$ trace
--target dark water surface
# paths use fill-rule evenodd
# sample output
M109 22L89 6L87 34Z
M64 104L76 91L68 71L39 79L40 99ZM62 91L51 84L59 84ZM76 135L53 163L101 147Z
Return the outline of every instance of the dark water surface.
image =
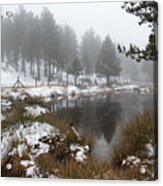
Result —
M72 122L77 125L82 129L94 134L96 139L97 143L92 153L97 157L103 159L108 158L109 153L112 151L112 147L116 140L116 130L118 125L121 125L139 113L141 113L145 110L153 110L154 105L153 102L153 95L142 95L138 93L119 93L121 94L106 95L102 95L82 97L76 98L76 99L71 97L67 99L63 99L49 105L48 106L50 110L56 118L61 119L65 119L70 122Z

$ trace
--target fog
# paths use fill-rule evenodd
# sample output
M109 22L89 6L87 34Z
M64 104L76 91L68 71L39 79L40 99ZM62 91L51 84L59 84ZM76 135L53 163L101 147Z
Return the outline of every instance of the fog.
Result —
M135 43L141 48L147 45L148 37L149 33L149 29L146 25L138 26L138 18L125 12L121 7L123 2L110 2L100 3L78 3L44 4L24 4L24 8L29 11L33 11L34 13L39 15L41 12L43 7L47 7L53 14L55 19L58 24L67 24L71 26L75 30L77 37L78 41L81 41L81 38L85 31L91 28L97 33L103 40L108 33L113 41L113 42L123 44L127 46L131 43ZM12 11L13 13L17 11L18 5L2 5L2 15L6 11Z
M101 78L105 77L108 85L111 86L110 81L112 76L116 77L121 76L127 80L138 82L148 81L152 82L153 64L147 64L147 66L141 63L139 65L136 61L119 54L117 50L117 44L124 45L128 47L131 43L136 45L140 48L145 48L148 43L148 37L150 33L150 30L146 24L139 26L137 17L128 13L122 8L123 2L106 2L104 3L71 3L37 4L24 4L24 6L12 5L2 5L2 17L2 61L10 65L18 72L22 71L24 76L28 76L28 69L30 68L29 76L35 77L39 80L44 77L51 81L56 80L56 77L59 77L58 82L62 82L69 81L68 75L73 75L75 84L76 86L78 77L81 78L86 78L86 80L95 83L101 83ZM10 17L7 17L6 12L10 11L14 14ZM64 80L64 73L66 73L66 77ZM93 77L96 73L96 78ZM83 75L83 77L78 76Z

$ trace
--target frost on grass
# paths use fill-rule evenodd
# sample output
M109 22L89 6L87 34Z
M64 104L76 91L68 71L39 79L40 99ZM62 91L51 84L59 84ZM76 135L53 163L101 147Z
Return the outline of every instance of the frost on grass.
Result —
M6 131L2 131L2 141L1 146L2 156L2 160L9 156L9 160L13 158L13 159L17 157L19 160L19 166L24 168L27 177L42 177L46 176L56 178L55 168L53 172L47 172L45 175L37 163L38 158L40 158L45 155L52 155L57 162L57 157L62 156L62 150L66 149L65 154L63 150L63 156L66 154L68 159L69 156L73 158L76 162L82 162L87 159L87 154L89 150L89 145L82 146L79 144L72 144L66 147L64 145L68 143L63 141L67 140L66 139L66 134L61 133L60 130L52 126L47 123L33 122L34 123L24 125L20 125L16 127L13 127ZM75 129L71 131L76 135L77 131ZM50 153L53 152L53 155Z
M143 177L145 174L145 179L150 180L154 178L154 148L151 143L149 143L145 145L146 153L145 155L144 153L144 157L139 158L139 157L132 155L134 156L127 156L127 158L122 160L122 167L125 167L130 169L131 167L131 169L135 167L139 168L139 172Z
M49 113L49 110L45 108L41 107L37 105L33 105L35 106L26 106L25 109L26 112L25 115L30 115L34 117L37 117L44 114Z
M139 158L135 156L128 156L127 158L122 161L122 166L128 165L126 166L132 166L132 167L137 165L141 163L141 162L140 158Z
M31 154L35 154L33 155L36 156L42 153L47 153L47 152L49 149L49 145L44 143L40 141L40 139L46 136L54 136L60 132L52 126L46 123L35 122L28 126L22 125L21 125L16 129L12 128L8 131L2 133L1 149L2 155L1 153L2 158L8 155L8 153L11 154L16 154L16 153L20 156L18 157L22 157L24 152L25 151L30 147ZM17 148L14 147L12 150L12 147L13 143L17 143ZM35 147L37 146L38 148Z
M27 167L34 165L36 163L34 161L26 160L22 160L20 163L22 166Z
M2 137L1 148L2 156L1 154L2 160L8 156L9 157L13 157L13 158L17 156L20 158L20 165L26 168L26 176L35 177L39 177L41 176L39 172L39 170L35 163L35 160L39 155L44 154L49 152L50 146L48 143L44 143L41 139L48 136L52 138L59 134L59 130L52 126L46 123L34 122L30 125L19 125L19 127L14 128L10 128L8 131L2 132ZM12 168L9 163L8 165L7 163L6 168L8 170ZM26 154L26 158L24 160L24 154Z
M84 146L80 146L79 144L71 144L70 147L70 151L73 152L73 155L76 161L78 162L82 162L87 159L87 154L89 150L89 146L88 145Z

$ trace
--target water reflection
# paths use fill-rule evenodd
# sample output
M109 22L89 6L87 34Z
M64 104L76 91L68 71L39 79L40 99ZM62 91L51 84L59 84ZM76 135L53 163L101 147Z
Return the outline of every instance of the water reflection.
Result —
M108 151L110 147L109 144L113 143L113 139L118 124L124 123L137 114L142 112L145 109L153 109L153 95L141 95L137 93L131 94L123 94L111 95L101 95L89 97L83 97L63 99L49 105L49 108L55 117L59 119L66 119L66 121L75 123L77 125L81 128L88 131L92 133L96 136L97 141L97 145L94 150L95 154L103 158L107 157Z

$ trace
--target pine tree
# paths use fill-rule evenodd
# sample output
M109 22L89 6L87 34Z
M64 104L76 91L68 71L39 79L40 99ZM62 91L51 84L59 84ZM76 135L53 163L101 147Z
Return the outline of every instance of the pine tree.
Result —
M76 86L77 84L77 77L81 74L82 70L81 63L79 59L77 58L75 58L72 62L72 63L69 68L68 70L68 74L70 74L74 75L74 80Z
M86 31L84 35L83 36L80 49L80 53L86 76L88 76L95 72L95 69L98 56L101 46L101 41L99 36L95 34L92 28L90 30Z
M107 83L109 87L110 85L110 78L111 76L115 76L119 75L120 71L121 71L120 64L119 60L116 55L116 50L114 45L111 40L109 36L107 36L104 41L102 45L98 59L97 66L96 64L96 69L97 73L104 75L107 79Z
M14 14L13 18L16 35L15 36L17 44L17 46L19 50L21 61L21 69L24 73L24 76L26 76L26 63L28 54L27 53L27 44L26 44L28 40L27 33L28 31L27 26L28 28L27 19L27 13L23 6L24 5L20 5L18 11L18 13Z
M139 20L138 24L140 25L147 24L151 30L151 33L148 38L148 43L146 47L142 50L138 47L136 45L130 44L130 47L127 51L126 47L121 47L119 44L118 47L119 52L121 52L125 53L128 58L128 56L130 57L137 60L137 62L144 61L148 61L152 60L153 61L157 61L158 59L158 37L157 39L158 31L158 5L156 2L152 1L143 1L141 2L125 2L122 7L126 12L135 16L139 18Z
M52 62L54 58L55 53L56 53L55 49L55 45L57 45L56 40L56 31L58 28L55 21L53 17L53 15L45 6L41 14L41 31L42 43L41 43L43 47L43 53L45 66L44 67L44 75L49 77L48 78L48 79L51 78L52 72Z
M61 55L62 57L60 63L61 70L63 70L68 71L71 66L74 59L75 58L78 56L77 45L77 41L75 32L70 26L66 25L61 29L61 51L62 51ZM67 74L67 83L68 81L68 72Z

